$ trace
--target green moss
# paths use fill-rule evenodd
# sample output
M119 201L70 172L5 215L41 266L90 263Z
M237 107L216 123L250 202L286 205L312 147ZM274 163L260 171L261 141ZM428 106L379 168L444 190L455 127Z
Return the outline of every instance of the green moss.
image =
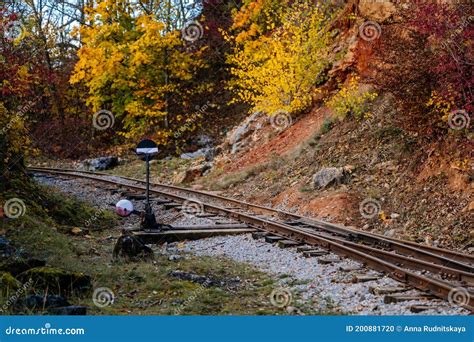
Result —
M7 296L11 293L15 291L21 286L20 282L13 277L10 273L6 272L0 272L0 292L2 296Z
M22 273L18 277L19 280L25 282L31 280L35 289L41 291L46 291L50 294L56 294L65 296L76 293L89 291L91 288L91 281L90 277L84 274L70 272L60 269L48 267L37 267L39 268L34 268Z

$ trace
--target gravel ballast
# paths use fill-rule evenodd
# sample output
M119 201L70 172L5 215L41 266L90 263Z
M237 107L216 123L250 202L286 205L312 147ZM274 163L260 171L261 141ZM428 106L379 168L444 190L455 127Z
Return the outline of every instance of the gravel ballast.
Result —
M394 280L377 272L365 268L355 271L344 271L340 268L352 268L363 267L358 263L347 258L327 265L320 264L317 257L306 258L294 248L280 248L263 240L254 240L250 234L234 236L222 236L193 241L188 241L183 244L169 244L156 248L162 252L173 254L190 254L201 256L225 257L240 262L250 264L278 279L278 285L289 290L301 302L292 304L313 306L315 310L325 313L336 312L361 315L413 315L409 307L413 305L427 305L435 308L421 312L422 315L462 315L470 312L441 300L412 301L395 304L384 304L384 295L375 295L368 290L372 287L390 286L394 287L403 285ZM55 187L61 191L103 208L112 209L110 201L121 199L118 194L111 195L111 192L94 186L89 181L40 176L36 178L39 183ZM175 210L164 210L162 206L155 205L155 214L160 222L178 225L213 224L214 220L207 218L199 218L184 214ZM356 274L375 275L380 279L361 283L353 283L352 279ZM132 217L124 220L120 228L138 226L138 217ZM134 201L138 210L143 209L143 201ZM410 290L402 294L422 294L418 291ZM338 258L334 255L330 254L321 258ZM126 182L118 177L112 177L119 181Z

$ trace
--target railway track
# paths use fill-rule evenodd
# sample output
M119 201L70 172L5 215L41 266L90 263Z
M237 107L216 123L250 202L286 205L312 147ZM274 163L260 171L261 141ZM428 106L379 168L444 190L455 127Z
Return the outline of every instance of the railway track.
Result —
M265 232L293 241L323 248L336 254L356 260L371 268L384 273L396 280L438 297L460 305L469 310L474 311L474 294L471 290L474 286L474 256L388 237L313 219L287 212L253 204L201 191L170 185L152 183L150 192L178 203L197 202L206 212L232 218ZM91 180L139 191L145 191L145 181L128 177L118 177L128 182L126 183L110 179L115 176L103 173L65 169L30 167L29 171ZM457 298L463 298L460 302Z

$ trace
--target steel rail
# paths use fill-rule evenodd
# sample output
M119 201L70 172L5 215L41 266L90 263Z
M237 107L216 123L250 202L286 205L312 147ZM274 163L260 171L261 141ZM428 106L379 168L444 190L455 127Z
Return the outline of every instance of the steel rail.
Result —
M453 294L460 290L458 285L441 280L425 276L405 269L398 265L406 263L408 258L396 254L391 253L391 259L381 255L388 252L377 250L369 252L379 253L380 258L368 253L360 250L360 245L348 241L342 240L336 241L315 233L304 231L285 224L280 223L263 218L256 217L245 213L240 213L227 208L217 206L205 203L201 203L207 211L226 215L256 227L262 230L299 242L320 246L333 252L339 255L345 256L359 261L374 269L384 272L396 280L407 283L420 290L427 291L440 298L447 300L452 300ZM92 180L141 191L145 190L145 187L122 183L94 176L81 175L74 171L62 171L46 170L44 169L37 171L46 173L55 174ZM460 303L460 305L474 312L474 294L463 288L462 291L467 293L465 302ZM181 202L189 201L189 198L170 193L152 189L151 192L159 194L162 196ZM413 259L409 263L418 264L422 264L421 268L427 268L426 262L419 263L419 260ZM461 277L460 271L446 268L444 269L456 273ZM371 248L364 245L364 249ZM433 263L431 266L436 267Z
M153 186L196 194L239 206L246 210L251 210L263 214L267 214L282 216L288 219L293 219L310 226L336 234L343 236L353 241L359 241L385 248L389 248L401 253L409 256L423 258L429 262L441 263L446 266L470 272L474 272L473 266L468 264L474 264L474 256L434 247L419 244L414 242L391 238L386 237L381 235L362 231L354 228L350 228L302 216L284 211L245 202L205 192L172 185L168 185L156 183L152 183ZM72 172L104 176L114 176L103 172L80 171L68 169L44 168L40 167L31 167L30 170L48 170ZM123 179L144 184L143 180L128 177L116 176Z

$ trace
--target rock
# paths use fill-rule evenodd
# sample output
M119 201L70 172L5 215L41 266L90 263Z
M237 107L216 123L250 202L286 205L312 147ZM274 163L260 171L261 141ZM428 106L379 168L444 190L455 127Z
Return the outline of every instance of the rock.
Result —
M13 277L10 273L6 272L0 272L0 294L3 296L7 296L11 294L15 291L21 286L20 282Z
M87 315L87 307L83 306L65 306L67 307L52 308L48 309L48 313L52 315L59 315L63 316L72 315Z
M339 185L345 183L349 180L350 175L351 171L345 168L339 168L331 167L329 168L325 168L317 172L313 177L313 187L316 189L323 189L332 184Z
M8 258L12 256L16 253L16 249L10 245L10 242L6 239L4 237L0 236L0 258Z
M209 277L195 274L195 273L177 270L169 273L169 276L182 280L190 281L201 285L205 287L209 287L211 286L215 287L228 288L236 288L240 283L240 279L236 278L223 280L214 278L215 277Z
M114 259L120 258L124 258L130 260L135 260L153 257L153 252L151 248L145 245L145 243L139 238L135 236L129 231L123 230L122 235L118 240L115 246L113 251L113 255Z
M28 282L31 278L32 286L35 290L48 291L49 294L56 295L65 296L79 292L84 292L88 291L92 288L90 276L80 273L69 272L61 269L46 267L37 267L22 273L16 278L22 282Z
M44 296L36 295L31 295L24 297L17 300L13 307L18 310L40 310L54 308L69 306L70 304L67 299L61 296L51 295Z
M207 135L201 134L200 136L199 134L196 140L196 145L197 145L201 147L207 147L212 146L213 142L213 139Z
M202 176L206 171L212 168L212 163L208 163L206 162L204 163L192 166L186 170L176 175L173 179L173 183L177 184L184 183L189 183L193 181L197 178Z
M391 18L397 11L395 5L389 1L359 0L359 11L362 17L366 18L366 19L375 21L379 23L379 24L384 22Z
M179 255L170 255L168 258L169 261L178 261L184 259L184 257Z
M390 216L391 219L396 219L400 217L400 214L396 213L391 213Z
M29 258L13 257L0 262L0 271L7 272L15 276L16 276L24 272L33 268L42 267L47 263L43 260L33 258Z
M389 230L384 233L385 236L390 237L394 237L396 235L397 231L396 229L391 229Z
M78 227L73 227L70 232L73 235L81 235L85 234L82 229L81 229Z
M204 157L208 148L203 148L194 152L186 153L180 155L180 158L183 159L195 159L200 157Z
M90 171L100 171L109 169L114 167L118 165L118 158L114 156L111 156L107 157L102 157L93 159L89 159L82 162L80 168L83 169Z
M297 311L298 311L296 307L290 306L289 305L286 309L287 313L290 314L297 313Z
M180 155L180 158L185 159L196 159L202 157L204 157L205 160L209 162L213 160L220 153L220 149L219 148L215 148L205 147L207 148L202 148L194 152L190 153L185 153Z
M248 137L253 133L261 128L262 126L258 124L258 120L262 115L266 115L262 112L255 112L238 126L229 133L224 143L224 146L229 146L232 154L236 153L243 148L247 143L243 140Z

